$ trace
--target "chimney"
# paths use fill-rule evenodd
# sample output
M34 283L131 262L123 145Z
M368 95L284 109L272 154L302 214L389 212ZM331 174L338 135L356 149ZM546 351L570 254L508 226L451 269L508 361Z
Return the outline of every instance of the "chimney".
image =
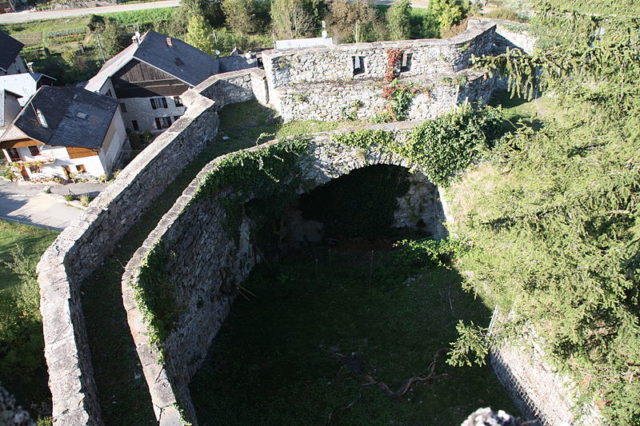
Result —
M34 65L33 62L27 62L26 65L30 73L34 73L33 66Z
M140 40L141 36L139 32L137 30L132 38L132 41L138 44L140 44Z
M47 128L48 128L48 124L44 115L42 111L38 108L37 110L36 108L36 115L38 120L42 127Z
M172 41L173 40L169 37L166 37L166 42L167 46L171 47L173 46Z

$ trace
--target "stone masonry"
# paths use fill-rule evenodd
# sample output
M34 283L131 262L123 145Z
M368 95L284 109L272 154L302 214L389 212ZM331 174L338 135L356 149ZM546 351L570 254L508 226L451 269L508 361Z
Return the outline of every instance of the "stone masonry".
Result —
M385 73L388 49L399 48L412 55L410 68L402 72L401 79L415 81L423 91L414 100L409 113L411 119L429 118L450 110L463 101L486 101L491 92L493 81L480 78L480 73L468 69L470 55L495 51L497 37L494 25L485 21L472 23L466 33L448 40L426 40L334 46L331 51L319 49L264 53L265 70L250 69L213 76L182 96L187 112L126 167L114 182L96 198L78 221L63 231L43 256L38 266L46 356L53 402L53 420L56 425L102 424L79 293L82 282L101 262L171 181L217 134L218 120L217 111L226 104L256 99L264 104L271 103L286 120L301 118L335 119L358 98L367 101L356 113L361 118L377 115L380 105L377 85ZM214 200L188 205L200 180L210 169L211 163L189 187L131 260L123 286L123 300L158 418L162 424L180 424L183 419L175 404L180 401L188 418L193 416L186 387L228 311L237 285L259 259L248 241L248 227L245 223L237 244L220 231L224 213ZM177 329L166 341L166 363L158 363L159 355L146 339L146 327L131 297L131 286L135 285L137 269L148 250L161 239L178 255L172 265L186 277L178 293L188 308ZM390 155L356 150L339 150L326 140L317 142L300 167L318 185L370 164L408 165ZM212 247L221 257L210 266L192 248L214 240ZM363 56L364 72L354 75L354 56ZM403 128L403 124L388 124L393 129ZM195 254L188 259L182 252Z

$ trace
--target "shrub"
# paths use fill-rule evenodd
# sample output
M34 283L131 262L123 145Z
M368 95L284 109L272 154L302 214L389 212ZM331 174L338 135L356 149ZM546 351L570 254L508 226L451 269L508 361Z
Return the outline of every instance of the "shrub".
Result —
M387 13L387 17L390 39L393 40L402 40L409 39L411 35L411 4L409 0L400 0L393 3L393 4Z

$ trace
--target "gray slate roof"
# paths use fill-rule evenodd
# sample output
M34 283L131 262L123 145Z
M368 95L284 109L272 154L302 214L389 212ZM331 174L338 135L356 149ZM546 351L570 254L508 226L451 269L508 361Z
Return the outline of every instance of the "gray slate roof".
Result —
M15 60L18 55L22 49L24 45L22 43L10 36L4 31L0 31L0 68L6 71L9 67Z
M133 43L104 64L100 71L85 86L85 90L98 91L106 81L132 59L142 61L167 73L191 86L195 86L209 77L219 72L219 63L217 59L182 41L153 31L149 31L141 37L140 43ZM167 39L171 40L171 45L167 44Z
M101 147L113 117L118 107L118 102L113 98L89 92L84 89L42 86L12 124L30 137L48 145L78 147L97 149ZM42 112L47 123L47 127L42 126L36 115L38 109Z

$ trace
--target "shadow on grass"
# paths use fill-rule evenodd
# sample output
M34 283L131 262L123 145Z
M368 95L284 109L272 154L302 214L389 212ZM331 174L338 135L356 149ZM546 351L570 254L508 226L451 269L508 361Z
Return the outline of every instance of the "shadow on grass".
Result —
M543 121L536 117L529 107L533 102L522 97L511 97L509 91L505 90L498 90L495 91L488 104L495 107L502 106L505 113L506 117L511 124L509 126L515 125L520 122L536 131L542 129L543 125Z
M244 286L256 295L248 300L238 297L230 315L212 346L207 360L191 384L191 392L201 425L292 424L339 424L360 425L383 424L458 424L477 408L488 406L518 413L489 368L453 368L440 361L435 373L445 373L449 376L428 385L417 385L400 400L392 400L376 386L365 386L335 359L336 352L348 355L355 352L362 361L361 368L394 390L410 377L426 373L436 351L456 339L456 325L459 320L472 320L477 324L489 324L490 310L461 289L461 279L457 272L439 267L407 267L405 262L398 262L395 252L348 247L317 247L270 265L257 267Z

